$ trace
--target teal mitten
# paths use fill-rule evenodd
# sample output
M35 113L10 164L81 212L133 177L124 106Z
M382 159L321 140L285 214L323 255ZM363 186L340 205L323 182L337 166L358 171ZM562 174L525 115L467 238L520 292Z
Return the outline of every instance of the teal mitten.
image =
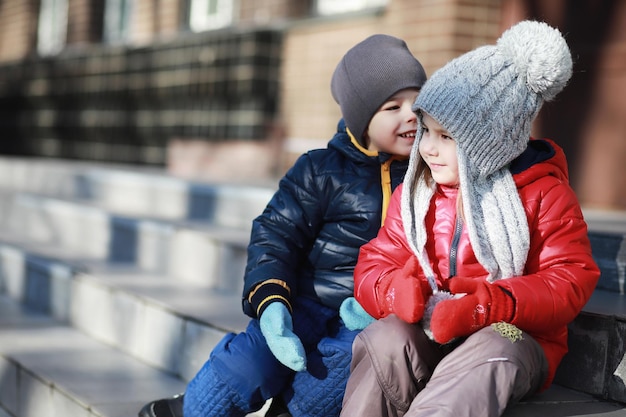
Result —
M362 330L375 320L373 317L368 314L354 297L347 297L342 303L339 310L340 316L348 330Z
M297 372L306 370L306 356L304 348L300 339L293 332L293 326L291 314L283 303L277 302L273 302L264 310L260 318L260 325L261 331L270 349L276 358L284 365Z

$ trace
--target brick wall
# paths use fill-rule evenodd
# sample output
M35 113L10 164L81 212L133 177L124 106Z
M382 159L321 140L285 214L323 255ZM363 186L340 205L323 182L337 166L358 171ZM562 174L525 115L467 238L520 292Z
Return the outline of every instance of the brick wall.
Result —
M498 0L448 0L444 1L422 0L392 0L384 11L375 11L371 13L330 19L314 19L292 26L285 37L281 78L281 100L280 113L285 121L290 157L286 158L286 165L290 164L298 154L312 147L325 146L333 133L341 112L330 94L330 80L335 67L345 52L356 43L375 33L385 33L405 39L409 47L422 63L429 74L454 57L479 45L493 41L499 36L500 8Z
M152 42L172 38L179 35L181 31L185 29L182 20L182 13L184 9L184 5L182 0L135 0L134 4L133 19L130 25L131 31L129 42L134 45L146 45Z
M36 20L38 13L38 1L34 0L5 0L0 2L0 61L12 61L21 59L33 50L36 44Z
M238 0L238 25L246 26L252 24L261 25L265 25L270 23L274 24L287 21L291 19L305 18L308 14L311 6L312 0L300 0L296 1L290 0Z
M287 169L299 154L313 147L324 147L332 135L340 112L330 93L330 79L335 66L345 52L356 43L373 33L382 32L403 38L430 74L455 56L484 44L492 44L506 28L523 19L539 19L557 27L564 33L572 51L575 63L574 74L569 85L554 103L547 103L533 127L533 135L551 137L564 148L570 165L570 180L581 202L587 207L618 209L626 209L626 124L626 2L600 2L589 0L574 2L544 2L531 0L390 0L388 7L379 13L361 14L330 19L312 19L293 26L286 33L283 57L280 110L288 139L283 171Z
M559 102L559 107L551 113L551 125L545 127L550 134L559 135L570 154L570 174L580 198L589 206L626 210L626 121L626 1L610 2L613 9L599 10L598 5L587 1L587 12L580 15L578 21L570 22L566 28L573 43L575 58L575 73L572 82ZM574 35L574 28L578 28L580 32Z
M582 0L574 2L544 2L528 0L505 0L503 4L503 26L507 27L516 21L529 18L545 21L561 30L569 45L574 61L573 75L567 87L552 103L546 103L534 125L533 135L551 137L564 148L569 164L570 181L582 204L588 208L626 210L626 204L626 86L626 1L599 2L592 0Z
M67 44L74 46L81 46L100 42L102 39L102 30L103 24L102 19L102 15L104 8L104 0L70 0L68 4L68 13Z
M565 33L575 58L575 71L571 83L555 102L545 106L533 130L534 135L552 137L564 147L570 164L571 181L583 203L597 207L626 208L626 121L626 47L626 1L579 0L575 2L528 0L390 0L387 6L378 10L324 18L310 18L314 0L237 0L235 27L226 30L237 32L269 27L283 33L282 50L273 51L281 71L271 74L273 87L270 120L265 139L271 149L275 149L275 138L287 137L278 173L282 174L299 154L311 148L325 146L334 132L340 113L330 94L330 78L339 59L353 45L373 33L386 33L403 38L430 74L454 57L480 45L493 42L503 30L523 18L537 18L558 27ZM109 92L118 92L124 76L113 72L105 76L85 73L72 81L55 75L45 80L46 71L55 70L95 53L97 65L113 66L122 59L115 55L128 51L128 65L138 65L142 53L191 36L186 24L187 0L136 0L129 45L101 46L104 0L69 0L68 47L57 60L36 58L38 0L2 0L0 4L0 62L7 63L0 77L0 111L13 111L13 118L1 120L4 133L19 143L25 132L82 132L74 128L80 117L103 124L102 132L109 128L114 112L104 117L111 104ZM231 113L221 108L195 104L185 98L210 94L212 90L202 87L177 96L179 108L194 107L186 117L218 121L210 128L188 128L181 134L172 130L171 117L144 118L155 123L141 131L152 140L158 135L161 142L192 137L209 143L217 136L231 140L248 140L240 134L226 135L222 121L227 114L233 125L242 125L236 119L247 112ZM73 93L65 96L57 91L80 85L100 85L107 98L93 110L91 96ZM128 114L131 106L148 106L134 114L150 113L155 102L151 93L141 98L131 95L132 100L122 100L123 107ZM46 85L55 85L55 100L46 101L62 106L55 110L42 107L40 97L32 98ZM195 62L210 68L216 52L210 48L199 48ZM183 76L183 70L154 78L160 84ZM164 59L176 62L181 59L178 52L164 52ZM61 145L42 147L53 155ZM6 104L20 87L19 100ZM136 140L114 134L114 141ZM110 61L101 52L106 49L112 54ZM238 153L245 153L239 143L234 145ZM25 82L22 73L35 77ZM76 110L77 106L86 106L83 112ZM16 119L16 108L22 113ZM242 75L236 68L232 73Z

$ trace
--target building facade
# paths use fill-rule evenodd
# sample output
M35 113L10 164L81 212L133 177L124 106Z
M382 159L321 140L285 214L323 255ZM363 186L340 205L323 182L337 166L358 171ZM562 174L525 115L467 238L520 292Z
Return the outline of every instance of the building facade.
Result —
M403 38L430 74L457 55L486 43L493 43L508 26L527 18L543 20L561 29L570 45L575 62L573 79L563 93L544 107L534 127L533 135L551 137L565 148L570 166L570 179L584 207L626 210L626 119L626 2L615 0L538 1L534 0L6 0L0 3L0 125L5 136L0 148L1 153L167 166L172 173L197 179L279 177L302 151L327 145L341 114L329 91L330 78L335 66L347 49L373 33L386 33Z

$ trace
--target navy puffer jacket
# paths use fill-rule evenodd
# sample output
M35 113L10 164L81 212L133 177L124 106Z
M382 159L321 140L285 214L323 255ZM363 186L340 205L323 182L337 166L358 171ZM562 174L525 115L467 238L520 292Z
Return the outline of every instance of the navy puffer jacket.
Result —
M392 191L402 181L408 165L408 160L397 160L387 154L370 152L357 145L346 132L344 122L340 121L335 135L325 149L312 150L301 156L281 180L278 189L261 215L254 220L248 250L248 260L244 278L243 311L253 319L258 314L247 298L258 284L270 279L283 280L289 288L291 297L307 297L337 310L344 299L353 295L353 273L360 247L376 236Z

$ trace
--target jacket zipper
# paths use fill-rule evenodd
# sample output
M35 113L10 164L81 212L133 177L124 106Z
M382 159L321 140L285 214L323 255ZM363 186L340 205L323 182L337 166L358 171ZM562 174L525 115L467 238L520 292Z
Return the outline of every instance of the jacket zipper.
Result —
M382 198L381 227L384 223L392 193L391 176L391 167L392 161L397 159L393 156L381 164L381 176ZM371 151L363 147L353 135L347 127L346 131L350 138L352 144L358 149L366 155L371 156L377 156L379 155L378 151Z
M392 192L391 187L391 174L390 172L391 164L394 158L393 157L381 164L381 176L382 198L382 206L381 225L383 224L386 216L388 207L390 202Z
M461 235L463 224L462 219L457 214L455 221L455 227L450 249L449 260L449 278L456 276L457 272L457 257L458 247Z

